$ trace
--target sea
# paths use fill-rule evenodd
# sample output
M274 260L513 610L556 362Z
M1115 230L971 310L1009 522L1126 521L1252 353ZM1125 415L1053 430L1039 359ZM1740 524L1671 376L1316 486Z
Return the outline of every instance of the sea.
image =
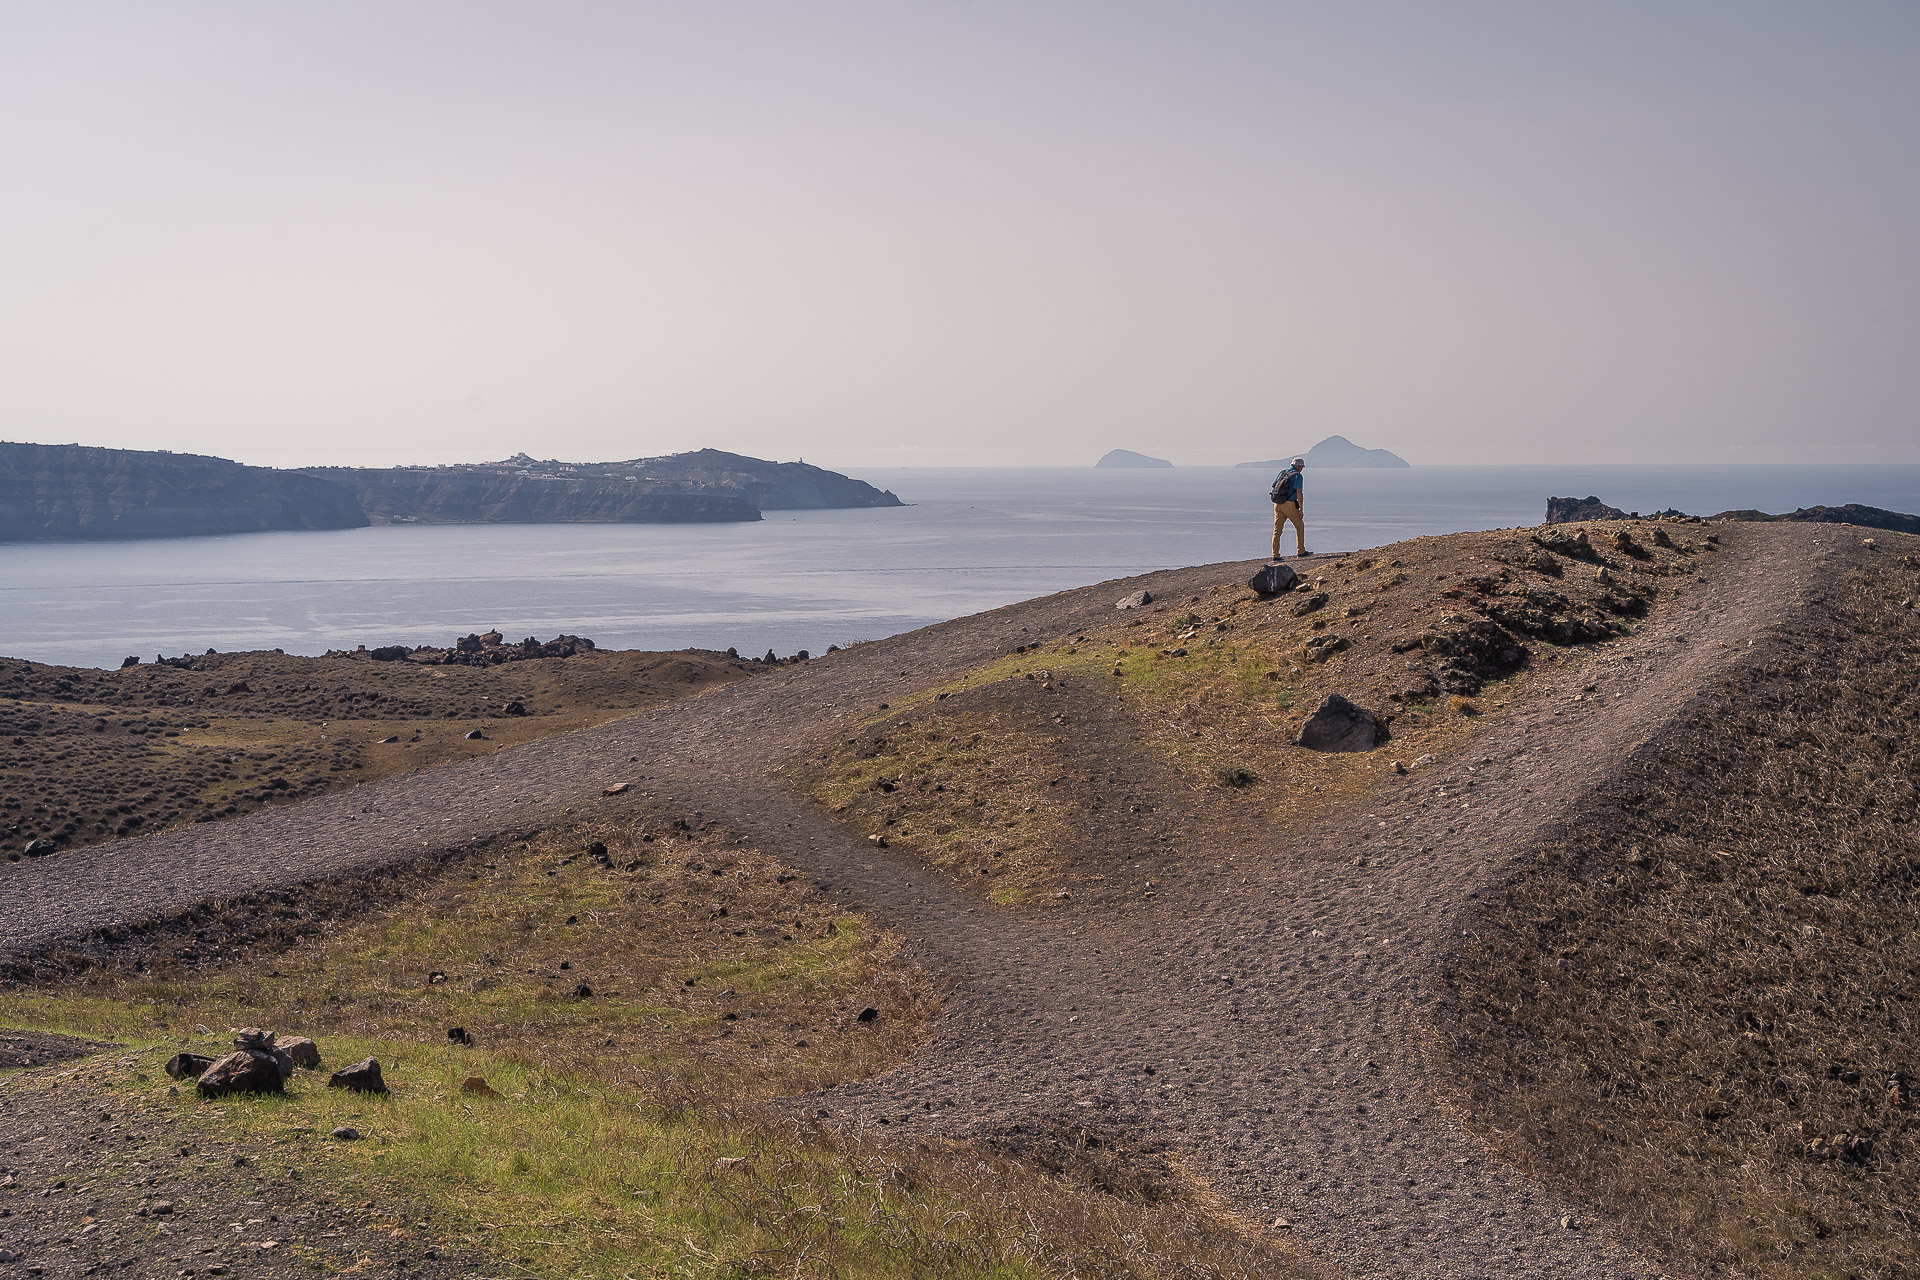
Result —
M1266 556L1272 527L1265 469L921 468L855 471L860 478L898 493L906 507L769 513L761 523L707 524L406 525L350 530L111 542L0 544L0 655L75 666L118 667L125 658L270 648L301 654L392 644L444 644L467 633L499 630L512 639L575 634L612 648L739 650L741 654L821 652L1068 588L1163 568ZM1881 466L1471 466L1309 471L1306 504L1310 551L1350 552L1425 534L1536 525L1549 496L1596 496L1627 511L1782 510L1849 503L1920 512L1920 465Z

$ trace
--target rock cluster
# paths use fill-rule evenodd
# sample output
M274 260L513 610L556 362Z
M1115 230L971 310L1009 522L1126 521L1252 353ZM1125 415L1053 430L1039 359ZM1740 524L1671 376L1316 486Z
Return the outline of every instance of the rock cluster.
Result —
M233 1051L217 1059L184 1051L173 1056L165 1065L166 1074L180 1081L192 1080L201 1096L212 1098L238 1094L283 1093L296 1069L315 1070L321 1065L321 1053L314 1040L299 1035L280 1042L273 1031L243 1027L234 1032ZM335 1074L331 1082L335 1087L351 1087L386 1093L377 1062L370 1059Z
M516 643L508 643L499 631L462 636L447 647L390 645L350 650L330 650L325 656L331 658L366 659L378 662L404 661L424 665L447 665L485 667L538 658L567 658L596 648L592 639L564 634L544 643L531 635Z

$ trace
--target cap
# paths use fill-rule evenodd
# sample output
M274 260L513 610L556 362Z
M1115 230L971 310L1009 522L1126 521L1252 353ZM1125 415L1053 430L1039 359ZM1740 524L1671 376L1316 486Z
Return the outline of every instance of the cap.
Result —
M1293 465L1296 467L1304 467L1304 458L1300 457L1296 457L1293 461Z

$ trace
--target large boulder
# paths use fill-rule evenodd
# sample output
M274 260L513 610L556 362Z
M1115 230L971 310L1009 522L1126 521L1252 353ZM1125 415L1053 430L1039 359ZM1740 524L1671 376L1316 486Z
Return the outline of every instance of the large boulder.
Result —
M210 1098L249 1093L284 1093L286 1076L281 1063L270 1051L243 1049L234 1052L216 1061L198 1078L197 1089L201 1095Z
M1269 596L1282 594L1293 589L1301 580L1297 572L1288 565L1273 563L1264 566L1248 579L1247 585L1260 595Z
M1332 752L1355 752L1372 750L1386 738L1385 730L1374 714L1354 704L1337 692L1327 696L1304 724L1297 739L1297 744L1307 749Z

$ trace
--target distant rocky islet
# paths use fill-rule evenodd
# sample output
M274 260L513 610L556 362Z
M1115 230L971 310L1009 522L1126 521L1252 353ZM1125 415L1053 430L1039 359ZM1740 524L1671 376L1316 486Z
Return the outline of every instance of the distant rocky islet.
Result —
M1239 463L1240 468L1284 468L1297 456L1303 456L1309 468L1346 469L1407 468L1412 464L1384 449L1365 448L1354 444L1343 436L1333 434L1299 455L1290 454L1285 458ZM1166 469L1175 466L1171 461L1124 449L1113 449L1093 464L1099 469Z

